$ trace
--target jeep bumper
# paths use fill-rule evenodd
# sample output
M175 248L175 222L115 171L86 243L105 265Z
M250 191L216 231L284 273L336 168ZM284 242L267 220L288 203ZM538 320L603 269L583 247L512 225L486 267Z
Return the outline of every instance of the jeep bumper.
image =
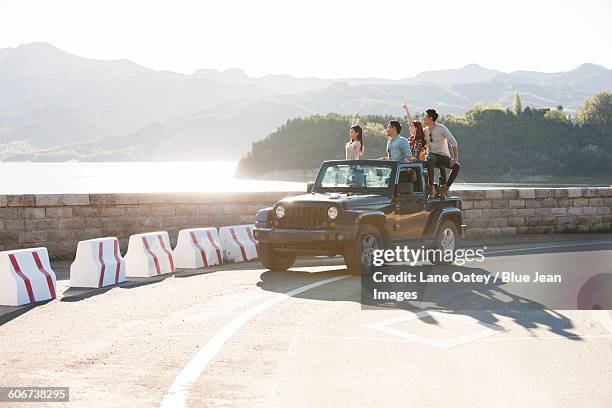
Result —
M267 243L338 243L355 239L358 228L357 224L349 226L339 226L334 229L308 230L287 229L279 228L257 227L253 230L254 237L257 241Z

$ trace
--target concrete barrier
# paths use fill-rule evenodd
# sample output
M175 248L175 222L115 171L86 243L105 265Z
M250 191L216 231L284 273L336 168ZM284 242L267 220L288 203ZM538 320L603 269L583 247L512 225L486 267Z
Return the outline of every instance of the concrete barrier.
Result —
M102 287L116 284L125 281L125 262L119 250L119 243L117 238L113 237L94 239L82 241L78 243L75 261L71 264L70 273L70 287L76 287L100 288Z
M50 265L47 249L42 247L39 248L24 249L0 252L0 305L11 306L17 306L56 298L56 276Z
M221 245L219 241L219 235L216 228L196 228L192 229L186 229L179 231L176 247L173 252L176 267L190 269L201 268L214 265L218 265L222 263L222 256Z
M128 250L125 257L126 269L126 277L149 277L174 272L175 270L173 255L172 255L169 237L166 231L137 234L130 236L128 246Z
M257 252L256 248L257 242L253 236L252 230L254 229L254 225L238 225L234 226L222 227L219 232L220 240L223 247L224 259L230 262L242 262L257 258Z

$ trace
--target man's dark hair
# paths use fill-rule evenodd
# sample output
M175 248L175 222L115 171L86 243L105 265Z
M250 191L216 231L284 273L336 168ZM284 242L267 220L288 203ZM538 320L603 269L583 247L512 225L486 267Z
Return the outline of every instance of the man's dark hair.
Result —
M431 108L426 110L426 114L435 122L439 116L435 109L431 109Z
M402 128L400 123L398 122L400 121L392 120L388 122L390 126L394 127L397 131L398 135L401 131L401 127Z

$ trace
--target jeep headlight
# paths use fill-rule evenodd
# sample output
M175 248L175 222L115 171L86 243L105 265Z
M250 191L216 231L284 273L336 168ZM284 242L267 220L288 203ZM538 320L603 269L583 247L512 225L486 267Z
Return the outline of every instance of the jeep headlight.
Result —
M275 214L277 218L282 219L285 215L285 207L281 205L278 205L275 209Z
M335 220L338 217L339 211L337 207L331 206L333 207L329 207L328 212L327 211L328 216L331 220Z

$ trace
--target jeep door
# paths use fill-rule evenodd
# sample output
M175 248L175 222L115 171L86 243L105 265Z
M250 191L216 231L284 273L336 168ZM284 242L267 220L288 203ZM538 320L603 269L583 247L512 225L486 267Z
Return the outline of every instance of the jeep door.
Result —
M419 163L415 165L402 165L398 174L398 181L395 193L395 215L394 236L396 241L402 241L421 237L426 224L428 215L425 204L425 184L424 180L423 169Z

